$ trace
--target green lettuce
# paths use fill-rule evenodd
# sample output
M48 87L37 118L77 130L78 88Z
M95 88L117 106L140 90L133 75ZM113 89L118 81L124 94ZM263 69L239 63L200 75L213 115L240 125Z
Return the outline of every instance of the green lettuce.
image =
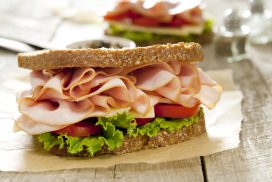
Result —
M64 139L60 134L59 136L53 135L49 132L48 132L46 133L45 133L38 135L38 141L42 143L43 143L44 147L44 149L48 151L55 146L59 146L60 149L64 147L65 143Z
M186 42L190 42L196 39L199 35L194 34L190 34L181 36L175 35L171 35L159 34L148 32L135 31L131 30L126 30L116 25L110 25L107 31L107 33L108 33L112 35L121 36L132 40L139 43L142 42L149 42L154 40L158 40L162 39L162 40L166 39ZM204 33L212 32L213 20L209 19L204 22Z
M111 117L102 117L98 118L98 120L97 124L103 125L108 122L108 123L112 123L114 126L127 129L131 127L132 127L132 125L136 127L136 123L134 118L133 115L128 112L123 112Z
M63 135L63 136L66 140L65 142L67 146L68 150L68 153L73 154L79 153L79 152L83 151L84 147L86 147L86 149L91 156L92 156L98 151L102 150L102 148L104 145L104 141L102 138L104 137L74 137L66 135Z
M44 149L48 151L55 146L58 146L60 149L66 146L68 150L68 153L73 154L83 151L84 147L85 147L89 154L92 156L98 151L102 150L102 148L104 145L104 140L100 137L87 137L81 138L83 137L77 137L69 136L65 134L56 135L49 132L41 134L39 134L37 138L39 142L43 143L44 147Z
M59 146L60 149L66 146L70 154L74 154L83 151L85 147L91 157L98 151L102 150L103 146L106 146L109 151L114 150L122 145L124 136L122 131L116 129L116 126L130 128L130 123L136 127L136 123L131 122L134 120L131 114L122 113L112 117L104 118L105 117L98 118L97 125L101 125L103 129L103 134L100 136L78 137L69 136L65 134L56 135L49 132L38 135L39 142L43 143L45 150L49 151L49 150L55 146Z
M182 128L183 127L187 127L194 123L198 122L199 118L203 116L204 114L202 108L201 109L197 114L193 116L188 118L176 119L169 119L158 117L157 117L150 123L148 123L142 126L127 131L128 135L131 136L135 137L139 135L146 135L150 137L156 136L159 131L163 129L167 130L170 133Z
M122 145L124 136L122 131L116 129L114 124L110 122L103 120L99 118L97 124L101 125L103 128L103 134L99 138L103 140L105 145L109 148L107 149L111 151L116 148L117 148Z
M84 149L88 151L89 155L92 156L97 152L102 150L103 147L105 147L110 151L111 151L119 147L123 144L124 136L123 131L131 137L136 137L139 135L146 135L150 137L156 136L160 130L164 129L169 132L173 132L183 127L187 127L194 123L198 122L199 118L202 117L203 113L202 108L197 114L193 116L188 118L178 119L169 119L157 117L150 123L146 123L145 125L138 127L135 120L131 114L127 112L122 113L108 118L102 117L98 118L96 125L100 125L103 129L103 133L98 136L78 137L68 136L67 134L63 134L57 135L50 132L44 133L37 136L39 142L43 143L45 150L49 151L51 149L55 146L59 147L61 149L67 147L69 154L75 154L83 151Z
M214 24L214 21L211 19L207 19L204 23L204 31L205 33L212 32L212 28Z

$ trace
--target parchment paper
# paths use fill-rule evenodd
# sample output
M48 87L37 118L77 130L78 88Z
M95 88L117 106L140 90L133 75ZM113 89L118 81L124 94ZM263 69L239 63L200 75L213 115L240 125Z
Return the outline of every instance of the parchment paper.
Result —
M112 155L98 156L93 158L87 159L60 157L51 155L36 147L33 143L32 137L22 132L13 133L12 129L13 123L13 119L18 115L17 106L15 99L15 94L18 90L18 88L23 89L29 86L25 81L15 78L8 80L4 83L5 89L0 90L0 99L2 102L0 109L0 170L5 171L30 171L34 172L75 168L106 167L123 163L137 163L141 162L148 163L155 163L179 160L198 156L202 156L238 147L240 141L239 134L241 127L242 118L241 107L241 102L243 97L241 92L235 89L232 79L232 70L219 70L208 73L223 86L224 90L220 101L213 110L205 110L206 125L207 133L204 134L189 141L178 144L151 150L145 150L138 152L121 155ZM16 89L13 87L16 83Z

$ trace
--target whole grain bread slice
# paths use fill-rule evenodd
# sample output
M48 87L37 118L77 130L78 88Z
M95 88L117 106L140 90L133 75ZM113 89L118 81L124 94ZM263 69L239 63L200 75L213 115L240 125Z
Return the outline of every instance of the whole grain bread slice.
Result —
M203 54L201 50L201 46L196 43L187 43L179 42L181 43L173 44L155 45L146 47L142 47L123 49L107 49L103 48L99 49L76 49L54 50L45 50L28 53L22 53L18 54L18 63L19 67L35 70L50 69L56 69L68 67L125 67L142 65L147 64L152 64L160 62L180 61L181 62L197 62L203 60Z
M94 154L97 155L114 154L116 155L134 152L146 149L152 149L160 147L164 147L166 146L175 144L189 140L202 134L206 131L205 126L205 122L204 115L201 115L201 116L198 121L199 122L194 123L189 126L185 126L180 129L173 132L169 132L166 130L161 130L157 135L153 137L149 137L146 135L142 136L140 135L136 137L130 137L127 135L125 135L123 143L123 145L118 148L113 150L114 151L108 151L106 147L102 150ZM81 152L71 155L73 154L68 153L68 149L65 147L60 149L59 146L54 146L54 147L50 149L50 153L61 156L84 157L89 157L89 154L86 148ZM41 142L40 145L42 145Z

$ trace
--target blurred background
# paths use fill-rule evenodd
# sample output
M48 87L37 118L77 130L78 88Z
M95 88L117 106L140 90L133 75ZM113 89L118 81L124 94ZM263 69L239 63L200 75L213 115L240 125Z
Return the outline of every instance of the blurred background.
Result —
M11 73L10 70L22 71L17 69L16 56L17 52L45 49L63 48L72 43L78 41L94 39L99 39L104 36L106 30L110 24L104 20L103 16L115 7L121 1L113 0L13 0L0 0L0 81L8 78ZM203 34L202 38L209 37L208 43L203 44L205 59L201 66L205 69L215 69L228 67L223 62L231 63L251 59L257 67L268 73L272 73L271 60L270 60L272 49L272 0L192 0L188 1L184 0L168 0L187 6L191 3L200 7L201 11L192 11L192 16L200 17L200 22L208 22L208 32L212 32L212 36ZM162 8L159 8L150 14L160 13ZM148 0L148 2L158 3L160 0ZM134 45L126 42L120 46ZM160 43L160 36L155 37L156 41ZM194 41L190 36L186 41ZM121 12L126 8L121 7ZM122 43L121 39L116 41ZM167 43L167 39L162 43ZM146 28L155 28L148 26ZM162 28L170 28L166 26ZM176 41L180 40L176 37ZM147 37L150 37L150 32ZM212 23L209 23L210 19Z
M98 1L92 0L0 0L0 38L3 37L44 46L49 42L56 47L61 47L77 40L91 39L103 36L107 25L103 20L102 16L116 4L117 0L102 0ZM215 31L219 27L224 24L224 20L225 11L230 8L234 8L246 14L242 15L249 17L249 14L245 12L250 9L250 3L254 0L203 0L201 6L204 7L204 15L214 18L214 24L213 28ZM272 10L272 3L268 2L271 0L263 0L265 10Z

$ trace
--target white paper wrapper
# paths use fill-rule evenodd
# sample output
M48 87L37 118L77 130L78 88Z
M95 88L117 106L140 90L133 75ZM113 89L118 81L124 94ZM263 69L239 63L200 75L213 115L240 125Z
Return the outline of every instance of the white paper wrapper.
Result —
M204 134L189 141L174 145L151 150L145 150L138 152L121 155L110 155L100 156L88 159L84 159L60 157L51 155L36 147L33 143L32 137L22 132L12 133L13 119L18 115L17 106L15 100L15 94L18 90L18 87L13 87L11 82L21 85L19 91L27 87L23 82L16 79L8 80L3 84L7 87L2 91L0 91L0 99L2 103L0 109L0 171L30 171L34 172L65 169L99 167L107 167L118 164L125 163L137 163L141 162L148 163L155 163L178 160L211 154L222 151L238 147L240 141L239 134L241 127L242 116L241 109L241 102L243 97L241 92L235 89L233 83L231 70L209 71L209 75L221 84L225 90L220 101L213 110L205 110L206 125L207 133Z

